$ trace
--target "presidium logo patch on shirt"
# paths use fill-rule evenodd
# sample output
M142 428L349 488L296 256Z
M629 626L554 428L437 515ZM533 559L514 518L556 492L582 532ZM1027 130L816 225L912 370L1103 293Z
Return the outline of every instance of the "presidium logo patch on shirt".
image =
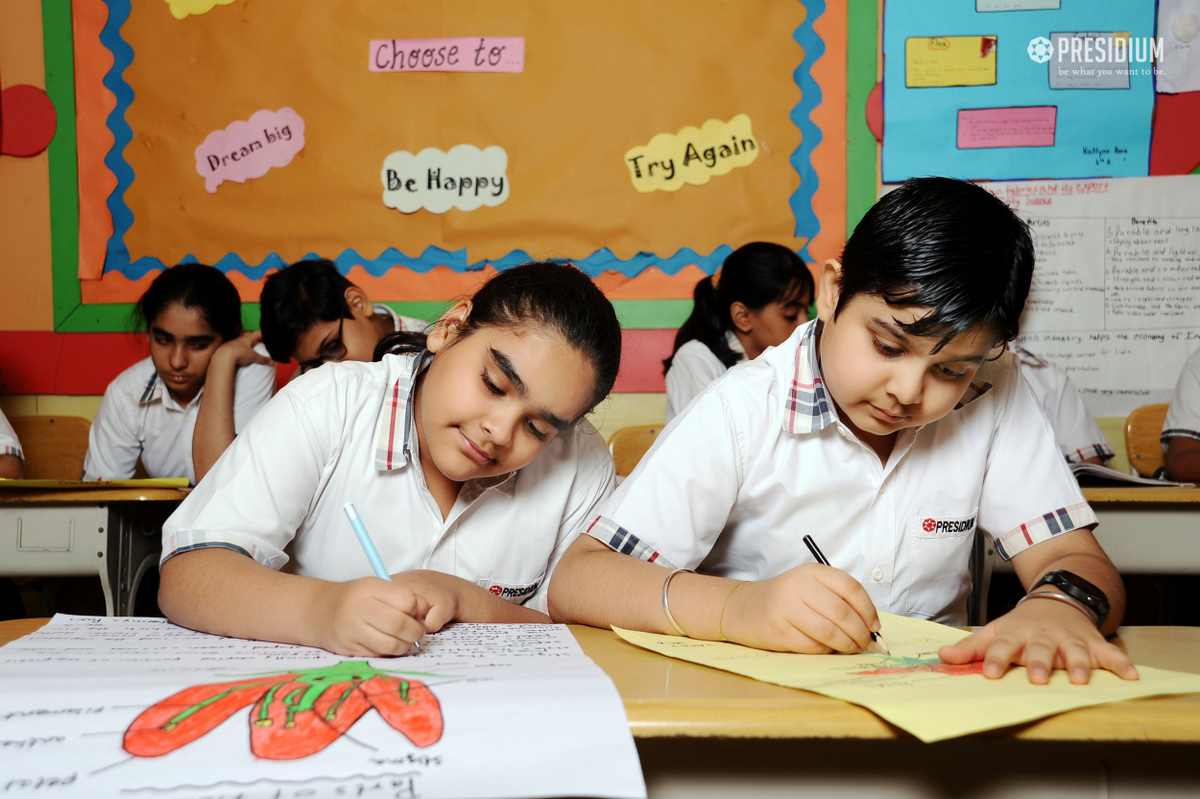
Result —
M936 517L922 516L912 517L908 520L907 529L908 534L918 538L948 538L965 536L974 532L976 525L976 513L968 516L948 517Z
M543 580L544 576L540 576L537 580L530 584L517 584L503 583L485 579L479 580L478 584L495 596L516 604L522 604L535 594Z

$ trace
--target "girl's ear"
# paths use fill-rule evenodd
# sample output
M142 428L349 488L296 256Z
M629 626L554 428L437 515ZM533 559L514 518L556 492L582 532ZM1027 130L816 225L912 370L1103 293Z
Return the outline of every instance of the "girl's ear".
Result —
M427 334L426 348L433 353L437 353L454 341L465 327L472 308L471 300L460 300L443 314L441 318L431 327Z
M840 293L838 283L842 269L840 262L835 259L828 259L822 266L817 285L817 298L815 302L817 310L817 315L823 323L828 323L832 320L834 311L836 309Z
M730 304L730 314L731 320L735 328L740 332L744 334L749 334L753 326L753 315L749 308L739 301L736 301Z
M356 318L369 318L374 315L374 309L373 305L365 291L359 287L352 285L345 290L344 294L345 300L352 314Z

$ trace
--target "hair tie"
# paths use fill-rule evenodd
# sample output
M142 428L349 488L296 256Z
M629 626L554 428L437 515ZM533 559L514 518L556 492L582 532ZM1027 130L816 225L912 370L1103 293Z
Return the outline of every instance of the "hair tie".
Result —
M723 266L717 269L710 278L713 289L717 290L720 279Z

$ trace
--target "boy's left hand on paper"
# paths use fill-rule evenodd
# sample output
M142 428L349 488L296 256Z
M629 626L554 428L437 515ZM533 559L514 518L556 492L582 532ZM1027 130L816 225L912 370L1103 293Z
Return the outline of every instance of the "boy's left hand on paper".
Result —
M960 642L940 648L939 657L947 663L962 664L983 660L983 676L994 679L1004 676L1010 664L1025 665L1031 684L1047 684L1052 668L1065 669L1074 685L1088 683L1091 669L1106 669L1127 680L1138 679L1137 670L1124 652L1104 638L1084 613L1056 600L1036 599L1024 603Z

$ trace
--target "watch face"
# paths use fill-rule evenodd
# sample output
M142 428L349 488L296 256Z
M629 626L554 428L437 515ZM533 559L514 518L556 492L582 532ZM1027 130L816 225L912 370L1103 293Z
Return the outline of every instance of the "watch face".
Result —
M1085 579L1071 572L1063 570L1057 570L1043 576L1034 587L1041 585L1052 585L1061 589L1066 593L1092 610L1097 616L1097 626L1102 625L1110 609L1109 602L1102 591Z

